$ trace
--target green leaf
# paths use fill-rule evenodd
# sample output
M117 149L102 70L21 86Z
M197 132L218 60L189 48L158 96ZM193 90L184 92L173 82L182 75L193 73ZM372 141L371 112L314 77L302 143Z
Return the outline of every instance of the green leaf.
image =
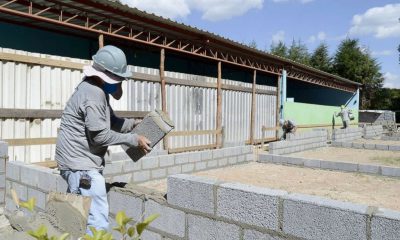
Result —
M136 230L134 226L130 226L132 227L129 227L127 233L129 237L133 237L135 233Z
M66 240L69 236L70 234L69 233L65 233L61 235L58 239L59 240Z
M124 211L119 211L116 216L116 223L120 226L124 225L124 221L127 217Z
M57 240L57 237L56 236L52 236L51 238L50 236L50 240Z
M85 234L83 237L84 240L93 240L93 237L88 234Z
M160 216L159 214L153 214L151 215L142 222L136 225L138 226L136 226L137 232L140 236L144 230L145 230L150 223Z
M125 218L123 221L123 225L125 225L133 221L133 219L131 218Z
M103 236L102 240L112 240L113 238L112 239L112 234L111 233L107 233Z
M36 204L36 198L30 198L28 201L24 202L20 202L20 207L26 208L27 209L32 212L33 212L34 208Z
M89 229L91 230L93 237L97 232L97 231L95 227L91 226L89 226Z

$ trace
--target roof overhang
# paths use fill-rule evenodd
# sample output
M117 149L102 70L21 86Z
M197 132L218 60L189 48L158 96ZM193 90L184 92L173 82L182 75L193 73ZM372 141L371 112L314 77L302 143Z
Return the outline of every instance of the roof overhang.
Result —
M107 0L34 0L30 1L24 0L0 0L0 21L4 21L61 32L92 36L102 35L138 44L161 48L179 53L207 59L262 72L281 76L283 68L287 71L287 77L293 79L350 92L354 92L361 84L318 70L302 64L251 48L220 36L138 10L116 2Z

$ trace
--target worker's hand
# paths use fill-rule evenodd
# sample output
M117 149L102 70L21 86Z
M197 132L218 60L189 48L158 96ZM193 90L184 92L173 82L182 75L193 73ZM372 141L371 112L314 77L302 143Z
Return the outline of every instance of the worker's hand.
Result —
M138 147L146 154L150 151L153 149L148 145L152 143L145 137L141 135L139 135L138 138Z

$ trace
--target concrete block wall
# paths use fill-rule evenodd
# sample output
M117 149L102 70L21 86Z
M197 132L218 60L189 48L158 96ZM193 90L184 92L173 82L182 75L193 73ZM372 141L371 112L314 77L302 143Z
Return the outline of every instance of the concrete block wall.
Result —
M8 158L8 145L6 142L0 141L0 206L3 206L5 202L5 191L6 173L6 165Z
M136 163L131 160L125 155L114 154L112 157L113 161L106 164L103 174L108 182L143 182L151 180L166 178L169 175L181 173L188 173L233 165L240 164L255 160L253 152L253 146L236 147L177 154L154 156L145 157ZM53 191L62 192L66 192L67 186L66 182L62 178L57 170L16 161L11 161L7 163L4 189L6 193L5 201L7 210L11 211L15 209L15 205L11 199L10 188L14 189L21 200L24 201L32 197L36 197L38 210L44 210L48 194Z
M328 134L326 130L320 130L316 131L301 132L293 134L288 134L286 141L273 142L269 144L269 153L274 154L286 154L322 147L326 146Z
M379 137L381 137L383 133L383 129L382 125L374 125L370 126L365 126L363 129L363 138L369 139Z
M111 156L112 161L107 163L103 173L108 181L117 182L136 182L136 183L165 178L167 176L172 174L187 173L240 164L255 160L253 153L253 146L236 146L238 147L233 147L211 150L165 155L160 155L144 157L137 162L133 162L124 152L118 153L113 153Z
M396 141L400 141L400 136L392 136L384 135L380 138L383 140Z
M128 216L138 216L158 213L162 215L152 223L144 240L153 239L176 239L182 240L223 239L244 240L267 239L369 239L398 239L398 229L400 225L400 212L306 195L289 193L285 191L257 187L236 183L225 183L210 179L182 174L169 177L167 199L153 199L144 195L130 193L116 189L110 191L110 198L119 200L110 201L111 209L116 209L120 206L133 206L127 213ZM113 210L112 215L116 215L116 210Z
M356 140L362 138L363 134L363 128L361 128L357 127L358 128L335 129L332 132L332 141L349 141Z
M349 142L334 141L331 146L336 147L350 148L363 149L375 150L388 151L400 151L400 147L399 145L379 144L369 143Z

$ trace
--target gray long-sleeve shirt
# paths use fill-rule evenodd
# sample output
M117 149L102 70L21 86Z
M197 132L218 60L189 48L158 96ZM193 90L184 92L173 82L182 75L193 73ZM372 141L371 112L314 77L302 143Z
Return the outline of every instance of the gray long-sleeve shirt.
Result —
M345 108L343 109L336 115L337 117L340 116L343 122L344 121L350 121L349 114L352 111L346 108Z
M135 125L135 119L123 119L116 117L109 103L108 95L99 87L92 83L91 79L86 79L80 83L73 94L68 101L62 115L60 127L56 147L56 154L55 158L58 164L60 170L91 170L96 169L101 170L104 166L104 157L108 146L124 144L133 147L137 146L137 135L129 133Z

